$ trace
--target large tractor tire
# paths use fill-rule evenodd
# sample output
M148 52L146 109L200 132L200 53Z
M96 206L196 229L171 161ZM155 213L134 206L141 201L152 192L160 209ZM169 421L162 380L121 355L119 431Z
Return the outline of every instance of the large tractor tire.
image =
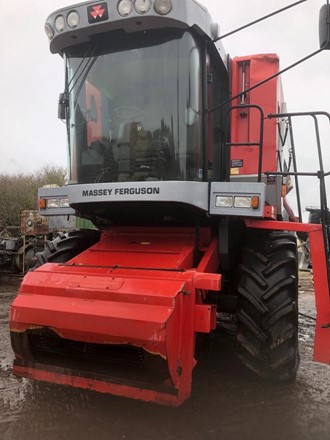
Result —
M46 242L44 250L41 252L36 254L37 262L35 268L36 268L48 262L57 263L65 263L81 253L99 241L100 237L100 231L91 229L83 229L64 234L58 235L54 240Z
M298 272L296 239L293 234L285 232L274 232L255 230L247 230L245 245L242 251L242 263L239 269L237 318L238 322L237 339L240 346L240 357L244 365L261 377L272 382L291 382L295 379L299 364L298 335Z

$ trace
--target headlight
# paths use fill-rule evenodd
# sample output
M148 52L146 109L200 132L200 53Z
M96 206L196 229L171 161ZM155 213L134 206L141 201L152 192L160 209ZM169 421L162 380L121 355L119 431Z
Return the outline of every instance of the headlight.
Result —
M231 196L225 196L217 195L216 198L216 207L229 208L233 207L233 197Z
M61 198L59 202L60 208L68 208L70 207L68 198L63 198L62 200Z
M67 18L67 22L68 26L72 29L74 29L79 25L80 19L79 15L76 11L72 11L68 14Z
M142 14L146 13L150 10L151 6L151 0L135 0L134 6L137 13Z
M124 17L128 16L132 11L133 7L132 2L131 0L121 0L118 4L117 9L119 14Z
M217 195L215 201L215 206L219 208L228 208L249 209L258 209L260 204L260 196L241 196Z
M65 28L65 22L64 17L60 15L60 16L57 17L55 21L55 28L57 31L58 32L63 32L63 31Z
M249 196L236 196L234 199L234 207L237 208L246 208L251 209L251 197Z
M154 7L157 13L161 15L167 15L172 9L172 1L170 0L157 0Z
M44 27L45 32L49 40L52 40L54 36L54 32L52 28L49 23L46 23Z
M60 208L60 200L56 198L52 199L47 199L47 208L53 209L58 208Z
M236 196L234 199L234 207L237 208L254 209L258 209L259 207L260 201L259 196Z

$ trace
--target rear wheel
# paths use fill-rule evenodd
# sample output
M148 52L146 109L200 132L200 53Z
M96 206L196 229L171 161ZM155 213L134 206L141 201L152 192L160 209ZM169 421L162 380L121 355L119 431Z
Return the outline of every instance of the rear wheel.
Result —
M237 337L240 347L240 357L244 364L251 370L268 380L278 382L288 382L295 379L299 363L298 336L298 280L297 249L295 236L286 232L274 232L255 230L248 230L244 248L242 252L242 263L239 270L237 319L238 323Z

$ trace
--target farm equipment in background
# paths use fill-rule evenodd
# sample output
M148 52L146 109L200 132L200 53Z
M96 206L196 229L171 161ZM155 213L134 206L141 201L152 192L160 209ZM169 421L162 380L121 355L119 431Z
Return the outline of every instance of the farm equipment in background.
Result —
M19 234L19 227L8 227L1 230L0 235L0 273L9 273L7 274L17 273L22 274L24 266L24 272L29 266L33 267L34 263L30 266L30 262L35 256L34 246L31 242L24 246L24 239ZM26 265L23 266L23 258L26 260Z
M76 229L76 221L74 216L68 216L61 212L60 215L42 216L38 210L25 210L21 212L20 226L8 227L4 228L0 233L0 274L11 275L9 274L23 275L30 269L34 267L37 261L37 254L43 251L46 241L54 239L59 234L63 234Z
M299 270L308 270L312 269L311 260L310 246L308 234L303 232L303 233L298 234L298 241L299 263ZM321 208L317 207L306 207L306 211L309 212L308 223L311 224L322 224L322 213ZM323 220L326 226L328 232L327 233L328 241L330 236L330 211L328 210L326 214L325 221ZM330 241L328 245L330 249Z
M317 313L314 360L330 364L329 230L322 224L307 225L300 222L283 221L283 199L286 195L288 178L305 175L319 179L321 212L327 211L325 179L329 174L324 171L319 139L316 146L321 169L311 173L301 173L297 168L292 123L295 118L312 117L317 131L319 118L330 118L328 114L320 112L287 114L283 100L278 57L272 54L247 56L230 59L225 53L215 24L204 7L194 0L121 0L115 3L90 1L62 9L50 15L45 26L52 52L63 55L66 68L65 90L59 100L59 116L67 122L69 154L69 184L60 195L57 188L40 191L40 205L43 216L69 209L79 217L90 220L98 230L79 230L47 243L47 250L38 256L39 266L27 274L11 307L10 329L13 349L15 353L14 375L169 405L180 405L190 396L193 370L196 364L196 335L210 333L216 329L218 312L236 313L238 323L237 338L243 363L262 378L277 382L287 382L295 379L299 363L298 332L298 268L296 232L306 232L309 237L314 270ZM321 9L320 34L322 48L329 48L329 6Z
M4 228L0 235L0 274L10 274L23 275L36 264L36 254L43 250L46 234L49 238L50 234L49 223L51 217L42 217L37 210L25 210L21 212L20 226L10 227Z

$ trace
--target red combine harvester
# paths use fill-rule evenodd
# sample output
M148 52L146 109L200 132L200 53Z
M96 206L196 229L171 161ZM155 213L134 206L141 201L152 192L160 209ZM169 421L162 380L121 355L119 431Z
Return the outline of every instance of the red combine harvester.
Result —
M45 189L40 192L40 204L44 214L68 211L93 222L96 230L80 230L55 238L38 257L39 265L26 275L11 308L10 329L15 358L14 375L169 405L180 405L190 397L197 335L210 333L216 329L218 312L237 313L237 338L243 363L263 378L277 382L294 381L299 363L298 336L298 281L296 231L309 233L314 272L317 313L314 359L330 364L329 230L325 224L305 224L298 222L284 221L283 203L291 176L309 175L319 179L321 190L321 212L327 213L325 178L319 142L320 171L300 174L296 168L294 141L290 131L294 117L313 117L317 131L319 118L330 118L326 113L285 114L277 56L270 54L230 59L225 54L215 25L204 7L193 0L120 0L116 2L86 2L59 10L49 16L45 28L50 41L50 50L64 57L66 72L65 90L59 100L59 115L67 124L69 156L69 185L63 189ZM321 11L321 48L329 46L327 23L328 9L326 5Z

